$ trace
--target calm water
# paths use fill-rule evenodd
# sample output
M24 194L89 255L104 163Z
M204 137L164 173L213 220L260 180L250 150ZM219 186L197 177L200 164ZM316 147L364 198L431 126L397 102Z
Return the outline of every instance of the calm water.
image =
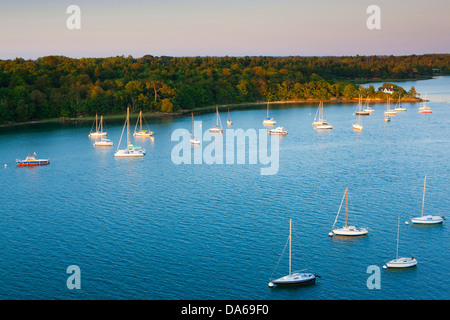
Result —
M364 132L352 131L354 104L329 104L324 107L325 118L334 125L334 131L316 132L311 125L318 105L280 105L271 107L271 115L290 132L280 140L280 164L278 175L260 176L261 165L174 165L171 160L171 150L177 143L170 140L172 132L179 128L191 129L190 117L147 121L155 133L154 141L142 140L134 142L147 148L147 155L140 159L114 159L114 148L94 148L88 135L91 125L43 125L5 130L0 133L1 195L0 246L0 298L5 299L449 299L449 221L441 225L423 227L403 224L411 217L420 215L424 176L428 175L425 212L449 216L450 102L450 77L421 82L414 85L417 91L427 91L430 99L433 87L446 88L444 100L429 103L434 114L417 114L418 104L405 104L409 111L394 116L390 124L383 121L384 104L373 105L375 113L363 119ZM287 289L268 289L269 276L278 277L288 273L288 258L286 254L279 260L288 236L290 217L294 224L293 269L306 269L321 276L313 286ZM348 239L328 236L346 187L349 187L349 220L354 224L371 228L368 236ZM397 216L401 216L399 254L418 258L418 267L401 271L381 270L381 289L367 289L369 265L382 266L396 256ZM266 111L264 105L259 108L232 111L233 128L261 128ZM16 168L14 160L33 153L52 159L49 166L30 168ZM77 264L81 270L81 290L68 290L66 268ZM107 123L108 135L117 146L123 124ZM215 122L214 113L196 116L206 130ZM221 118L225 124L227 115L223 112Z

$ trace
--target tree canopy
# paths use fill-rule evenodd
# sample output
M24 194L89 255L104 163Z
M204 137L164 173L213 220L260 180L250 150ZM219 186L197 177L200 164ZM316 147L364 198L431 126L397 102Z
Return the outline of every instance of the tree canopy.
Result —
M256 57L175 57L146 55L138 58L120 56L104 58L85 58L77 59L60 56L48 56L32 60L17 58L13 60L0 60L0 122L21 122L30 120L60 117L75 117L87 115L124 113L127 105L133 110L170 112L182 109L191 109L211 105L266 101L350 99L361 95L365 97L379 94L374 87L367 89L355 84L355 80L392 79L418 79L431 76L435 73L450 74L450 54L431 54L427 55L395 56L304 57L297 56L281 57L260 56ZM409 92L397 90L396 94L416 95L415 89Z

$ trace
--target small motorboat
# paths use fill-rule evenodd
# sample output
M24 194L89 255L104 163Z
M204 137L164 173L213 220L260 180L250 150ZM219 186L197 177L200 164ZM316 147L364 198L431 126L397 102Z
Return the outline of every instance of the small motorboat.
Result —
M287 132L284 127L278 127L275 129L270 129L268 132L268 134L275 135L287 135Z
M391 120L391 119L387 114L384 118L385 123L386 122L390 122Z
M16 160L18 166L30 166L45 165L49 165L50 163L49 159L36 159L35 156L27 156L25 160L21 160L17 159Z
M109 146L113 146L113 142L109 139L103 138L100 139L102 140L96 140L93 144L93 146L102 146L100 147Z

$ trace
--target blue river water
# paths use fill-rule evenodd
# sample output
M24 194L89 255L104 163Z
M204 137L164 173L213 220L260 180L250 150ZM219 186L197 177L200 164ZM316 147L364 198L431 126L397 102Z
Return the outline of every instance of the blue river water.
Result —
M191 130L191 117L147 120L155 139L133 139L133 143L145 147L148 153L140 159L116 159L114 155L124 123L106 123L108 136L116 145L111 148L95 148L88 134L92 124L44 124L5 129L0 132L0 235L0 299L228 299L270 300L325 299L449 299L449 221L433 226L420 226L404 223L410 218L421 214L424 175L427 179L424 213L449 216L450 146L450 77L440 77L432 80L400 83L407 91L413 84L418 92L427 92L433 114L418 114L419 104L404 104L408 111L395 115L389 123L383 121L384 104L373 104L374 114L363 118L364 131L353 131L355 104L324 104L324 116L334 127L332 131L318 132L311 126L318 104L271 104L270 113L289 134L279 138L279 169L275 175L260 175L263 164L174 164L171 154L178 141L171 141L172 132L181 128ZM289 218L293 221L292 270L306 270L321 276L314 285L295 288L268 288L269 280L288 274L288 252L281 256L289 233ZM328 236L347 186L349 190L349 223L370 228L369 235L351 239ZM230 114L234 129L264 129L262 122L266 115L265 104L247 109L231 109ZM401 215L399 255L416 257L419 262L416 267L399 271L385 270L381 267L396 255L397 219ZM40 158L50 158L51 165L31 168L16 166L15 159L22 159L34 153ZM67 267L79 265L81 289L69 290ZM215 114L195 115L205 132L215 121ZM371 273L370 266L380 267L378 282L381 287L370 289ZM226 128L227 109L220 112L222 122ZM344 222L341 213L338 225Z

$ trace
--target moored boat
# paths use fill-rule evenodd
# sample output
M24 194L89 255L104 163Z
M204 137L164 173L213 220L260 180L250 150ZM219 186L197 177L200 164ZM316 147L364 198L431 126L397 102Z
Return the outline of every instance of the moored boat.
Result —
M291 265L292 255L291 251L292 243L292 221L290 218L289 241L289 274L280 278L271 281L268 285L269 287L280 286L291 286L296 285L296 286L315 283L316 278L320 276L316 274L301 272L291 272Z
M287 132L284 127L278 127L275 129L270 129L268 132L268 134L275 135L287 135Z
M332 230L328 235L333 236L333 232L335 235L348 236L357 236L364 235L368 233L368 229L367 228L352 226L348 226L347 224L348 208L348 188L346 188L344 195L333 225ZM336 223L343 203L344 198L344 196L346 200L345 217L345 224L343 227L339 228L334 228L334 227Z
M400 214L398 217L398 226L397 239L397 243L396 258L386 263L386 268L404 268L411 267L417 265L418 260L413 257L398 257L399 240L400 222Z
M50 163L49 159L36 159L35 156L27 156L26 159L22 160L16 159L17 165L20 166L32 166L45 165L49 165Z
M276 120L275 122L274 118L269 117L269 101L267 104L267 115L266 119L263 120L263 124L268 125L274 125L276 124Z
M423 215L424 209L424 204L426 185L426 177L425 175L424 182L424 186L422 204L422 208L421 215L422 216L418 217L411 218L412 223L415 224L437 224L442 223L445 219L444 217L437 215Z

